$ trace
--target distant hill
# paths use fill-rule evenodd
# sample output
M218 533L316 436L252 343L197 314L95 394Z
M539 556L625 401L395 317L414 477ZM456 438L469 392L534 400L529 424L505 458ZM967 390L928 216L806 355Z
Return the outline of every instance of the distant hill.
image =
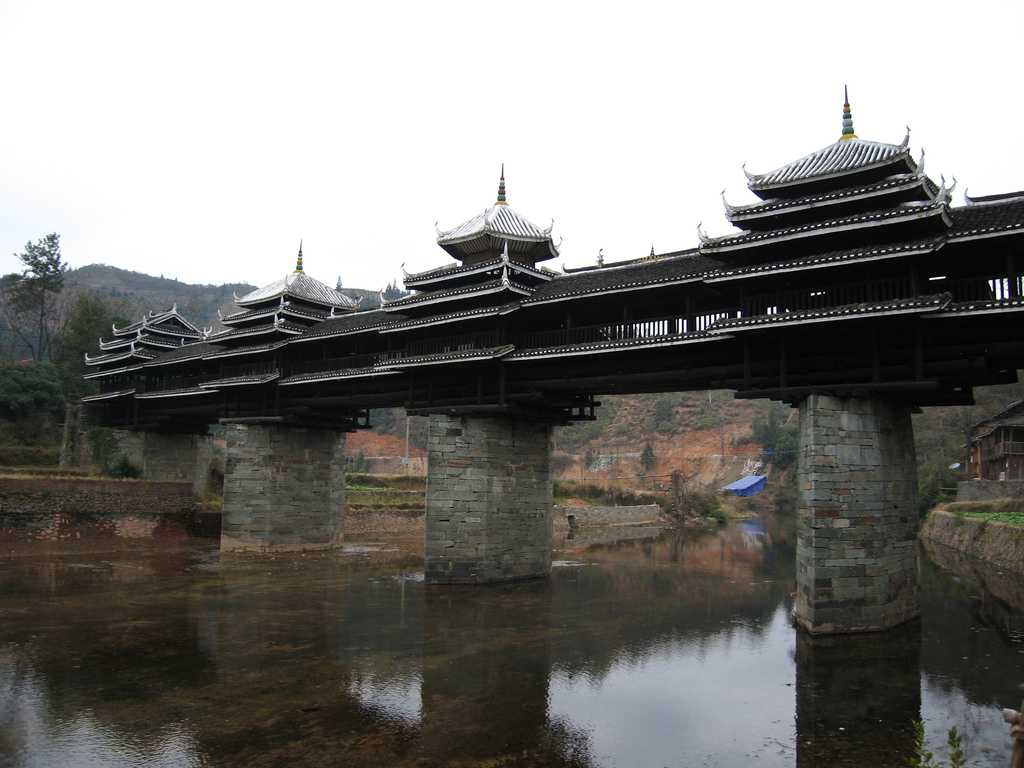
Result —
M193 284L100 264L93 264L69 271L66 278L66 287L85 289L113 299L119 303L130 321L147 311L165 309L176 303L180 311L190 320L199 325L208 326L216 322L218 308L227 309L232 303L233 293L243 294L254 289L253 285L242 283L232 283L219 285Z
M180 311L190 320L204 327L217 325L217 310L221 309L225 314L234 310L233 293L242 295L258 287L247 283L209 284L193 284L100 264L93 264L69 271L66 280L68 287L88 290L113 299L120 304L128 319L135 319L145 311L165 309L176 303ZM379 290L343 287L339 285L337 289L359 303L359 310L379 308ZM394 285L389 285L384 292L385 298L394 300L408 294Z

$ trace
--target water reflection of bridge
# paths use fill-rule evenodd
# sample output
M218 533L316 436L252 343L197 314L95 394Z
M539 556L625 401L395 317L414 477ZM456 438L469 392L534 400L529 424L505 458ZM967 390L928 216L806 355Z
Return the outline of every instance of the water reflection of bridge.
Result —
M921 672L943 679L969 702L991 703L993 681L977 677L958 657L967 652L945 625L937 633L954 637L948 657L937 655L913 628L882 639L848 639L840 645L794 634L787 622L794 580L791 550L750 547L739 532L716 537L670 537L587 552L589 566L557 568L551 581L510 585L487 591L438 591L385 571L369 578L334 560L312 561L297 568L166 559L75 568L62 564L18 568L25 605L4 604L26 618L0 630L2 685L0 731L14 735L4 748L32 751L57 722L76 724L76 739L127 746L151 763L191 754L215 764L318 765L326 758L350 765L440 765L456 759L468 764L589 765L628 756L639 764L670 760L684 764L717 745L716 764L727 765L733 756L755 751L764 765L790 764L807 765L897 764L910 745L909 723L921 713ZM934 592L948 594L941 610L926 610L925 625L946 622L961 629L971 604L935 575ZM25 717L47 726L27 732Z

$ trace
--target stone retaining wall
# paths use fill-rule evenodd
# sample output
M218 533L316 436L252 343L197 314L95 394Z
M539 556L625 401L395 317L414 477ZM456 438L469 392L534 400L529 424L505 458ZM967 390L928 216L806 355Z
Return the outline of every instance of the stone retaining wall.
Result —
M204 521L195 504L190 483L96 479L0 478L0 542L5 544L26 542L61 541L102 538L148 538L168 535L183 536L201 532Z
M920 537L924 540L944 545L970 558L980 560L992 565L1024 574L1024 527L963 517L941 510L933 510L921 528Z
M977 479L973 480L963 481L958 482L957 501L988 501L997 499L1016 498L1024 498L1024 481L1001 481Z
M647 505L575 507L555 506L553 510L553 520L556 527L568 527L571 519L574 525L581 526L635 525L664 522L661 509L656 503Z

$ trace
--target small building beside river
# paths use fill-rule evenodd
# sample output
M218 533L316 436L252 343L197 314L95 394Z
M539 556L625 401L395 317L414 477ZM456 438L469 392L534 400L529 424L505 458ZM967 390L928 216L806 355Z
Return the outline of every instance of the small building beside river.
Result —
M1001 412L972 426L968 472L971 479L995 481L1024 481L1024 399L1012 404Z

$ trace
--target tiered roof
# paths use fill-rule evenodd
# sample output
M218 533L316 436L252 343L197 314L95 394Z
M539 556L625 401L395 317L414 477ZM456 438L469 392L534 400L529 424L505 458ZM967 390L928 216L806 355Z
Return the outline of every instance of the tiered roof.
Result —
M925 175L922 150L920 163L910 158L909 129L901 144L890 144L862 139L855 134L848 97L844 100L842 133L836 142L764 174L751 174L745 170L749 190L760 199L752 204L733 205L723 199L727 220L743 230L740 234L709 238L699 227L700 251L730 262L777 261L781 256L806 258L836 250L940 235L953 224L949 208L952 188L936 184Z
M438 233L437 244L462 263L439 267L416 274L405 274L405 287L417 292L398 300L382 302L384 311L417 314L440 312L446 314L477 311L484 306L495 306L527 297L540 285L549 282L558 274L536 264L559 254L551 235L551 226L543 230L508 206L503 166L496 203L452 230Z
M339 314L347 314L355 311L358 303L304 272L302 245L300 241L295 269L280 279L240 297L235 295L235 303L243 309L227 315L217 314L227 329L208 335L210 341L234 347L239 342L243 345L251 345L254 340L272 341L300 335L310 327Z
M85 354L86 366L95 367L99 371L152 359L162 352L173 349L201 338L201 331L181 315L174 304L170 309L160 312L150 312L137 321L121 328L112 325L112 338L99 338L98 345L102 354L93 356Z
M492 257L505 247L520 260L531 264L558 256L558 248L552 239L553 220L547 228L537 226L508 205L503 165L495 204L449 231L438 231L437 243L455 258L466 263L472 263Z

